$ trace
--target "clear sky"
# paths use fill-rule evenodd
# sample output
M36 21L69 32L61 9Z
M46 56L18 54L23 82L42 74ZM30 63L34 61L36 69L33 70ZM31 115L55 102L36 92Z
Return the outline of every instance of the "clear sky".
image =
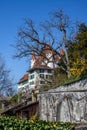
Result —
M8 67L11 71L11 75L15 80L15 82L19 82L17 81L25 74L28 69L29 63L24 59L20 60L16 59L12 59L12 57L15 52L14 48L11 47L10 44L15 44L17 35L18 28L23 25L24 25L24 18L30 18L34 20L34 22L38 23L42 21L43 21L49 17L49 12L54 11L58 9L63 9L64 12L69 15L72 20L78 20L87 24L87 0L0 0L0 52L4 57L6 63L7 69Z

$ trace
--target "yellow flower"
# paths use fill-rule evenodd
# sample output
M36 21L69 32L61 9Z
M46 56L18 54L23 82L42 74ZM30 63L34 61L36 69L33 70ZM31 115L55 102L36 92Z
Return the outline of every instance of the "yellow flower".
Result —
M57 127L55 123L53 126L55 129Z

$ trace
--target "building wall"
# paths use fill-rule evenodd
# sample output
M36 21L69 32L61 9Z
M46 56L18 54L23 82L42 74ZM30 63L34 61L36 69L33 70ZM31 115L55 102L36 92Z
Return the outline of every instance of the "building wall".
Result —
M24 92L28 91L29 87L29 85L28 81L24 82L23 82L19 84L18 85L18 92Z
M39 104L40 118L43 120L57 121L72 122L87 122L87 79L85 79L80 81L79 81L75 83L69 85L63 86L57 87L59 88L49 90L49 91L38 94Z
M45 84L42 82L46 81L44 80L47 79L47 76L51 76L52 74L52 72L47 72L50 70L41 69L37 69L39 70L34 70L34 72L29 74L29 88L34 89L37 85L37 87L41 87L41 86ZM44 71L39 71L42 70ZM41 78L41 76L42 76L42 77Z

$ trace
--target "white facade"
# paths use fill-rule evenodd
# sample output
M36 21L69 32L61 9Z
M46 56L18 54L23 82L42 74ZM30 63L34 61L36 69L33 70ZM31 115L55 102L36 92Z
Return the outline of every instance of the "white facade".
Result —
M57 61L55 62L58 63L58 58L59 58L56 53L57 52L53 52L53 50L51 50L50 46L45 46L47 47L43 50L44 52L44 56L45 54L46 58L44 58L41 56L36 57L34 53L32 54L31 63L31 67L29 71L29 88L33 89L37 88L41 88L40 87L47 84L47 80L50 80L53 74L53 69L58 66L53 62L53 60Z
M29 88L29 84L28 80L29 74L27 73L19 80L18 85L18 92L20 92L24 93L28 92Z
M25 92L29 90L29 83L27 81L26 83L22 84L24 83L20 83L18 86L18 92Z
M46 62L48 67L53 68L54 68L53 61L52 53L48 53L50 54L46 54L46 56L48 60L44 61ZM48 63L48 61L49 61L49 62Z
M20 89L25 90L23 89L28 88L30 92L31 91L37 89L38 89L42 86L47 84L47 80L48 80L52 79L49 77L52 77L53 71L54 68L58 66L57 65L53 63L53 52L49 47L49 46L46 48L44 53L47 58L44 59L44 58L40 56L36 57L34 53L32 54L31 63L31 67L29 71L29 75L27 80L29 81L25 84L23 84L23 81L20 85L19 83L19 90L22 90ZM55 60L56 60L57 63L58 61L58 57L55 53L54 56L56 56Z
M44 69L38 69L40 68L36 69L30 72L29 75L29 88L32 89L38 88L38 89L42 86L46 84L46 79L47 81L50 77L51 75L52 77L52 70L48 70L43 68Z

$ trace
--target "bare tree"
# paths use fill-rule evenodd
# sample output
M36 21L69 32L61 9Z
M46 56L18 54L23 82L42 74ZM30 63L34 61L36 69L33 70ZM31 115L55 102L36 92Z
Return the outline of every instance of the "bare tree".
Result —
M12 96L15 90L14 91L13 87L12 78L11 80L9 76L10 72L10 71L5 68L5 63L1 55L0 56L0 94L4 95L5 96Z
M61 67L64 71L65 70L69 78L71 76L70 71L70 67L68 55L67 51L68 47L67 44L68 46L68 41L66 36L67 32L67 29L69 31L70 30L69 34L71 31L72 33L71 25L70 27L71 22L68 16L69 15L64 14L63 10L58 10L60 11L55 11L52 15L52 19L48 20L47 20L45 24L42 24L43 28L44 28L49 31L47 32L49 33L51 28L56 30L62 32L62 40L59 44L59 41L56 46L55 50L57 50L58 47L58 49L62 47L64 51L65 55L65 57L61 57L62 60L66 67L64 69L62 65ZM51 36L53 37L52 33ZM58 37L57 34L56 37ZM60 50L57 51L58 52Z
M62 10L56 12L55 12L54 11L53 17L55 18L51 19L53 20L47 21L43 24L40 24L39 27L36 27L32 20L30 19L25 20L25 26L21 28L20 29L18 32L18 40L16 44L13 46L16 48L16 52L14 56L17 58L21 58L26 57L30 55L34 52L37 56L41 56L45 58L49 62L51 61L46 56L44 53L43 48L48 45L52 48L49 48L54 52L52 56L54 60L50 62L52 62L56 63L55 57L56 53L63 62L66 67L62 66L62 63L61 65L57 63L58 67L60 68L67 73L68 77L70 76L69 65L69 61L67 51L67 47L66 31L68 27L69 29L69 22L70 24L69 18L68 16L64 14ZM63 57L60 53L61 48L64 49L64 55ZM63 34L63 37L58 34L59 32L60 30ZM60 39L61 36L61 41ZM54 29L56 30L53 30Z

